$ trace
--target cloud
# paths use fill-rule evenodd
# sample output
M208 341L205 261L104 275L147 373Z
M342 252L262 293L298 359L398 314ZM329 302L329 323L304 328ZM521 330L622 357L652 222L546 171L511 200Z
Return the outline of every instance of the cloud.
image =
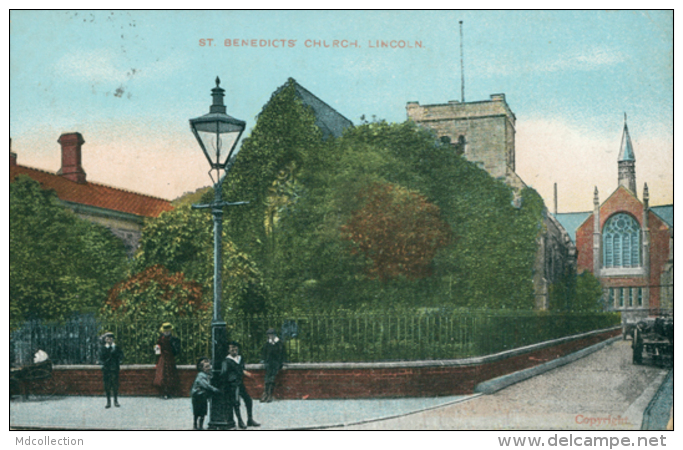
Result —
M565 71L592 71L616 65L627 61L627 56L615 49L604 47L594 47L578 51L574 51L556 55L554 57L537 61L517 60L507 63L502 59L474 61L473 68L478 72L484 75L506 76L524 74L537 74L541 75Z
M586 71L598 70L604 66L612 66L626 61L626 56L617 51L605 48L593 48L579 53L561 55L555 60L547 64L540 63L535 65L534 70L540 72L556 72L565 70Z
M57 61L55 69L58 74L64 77L91 84L105 84L112 83L121 84L133 79L148 79L153 78L158 79L165 78L173 73L183 66L183 58L175 56L171 59L158 59L151 63L137 63L115 54L109 49L69 52Z
M120 83L126 81L129 77L126 70L119 68L115 62L112 53L106 50L100 51L76 52L68 53L58 60L56 64L56 72L62 76L90 83Z

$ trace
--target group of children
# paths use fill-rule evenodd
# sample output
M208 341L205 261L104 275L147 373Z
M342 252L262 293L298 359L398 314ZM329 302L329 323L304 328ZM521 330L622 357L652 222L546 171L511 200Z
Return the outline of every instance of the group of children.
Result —
M245 369L244 362L239 352L239 344L235 341L228 343L228 355L222 362L220 374L221 379L216 383L212 384L212 365L208 358L204 357L199 359L197 366L198 373L191 390L192 405L194 418L193 423L193 429L198 430L203 429L203 422L208 410L208 401L212 396L225 395L228 412L227 428L234 428L233 411L237 421L237 426L241 429L261 426L253 418L252 412L253 402L243 383L243 377L253 378L252 374ZM264 391L261 402L271 402L277 372L282 368L284 361L284 345L277 337L274 329L269 329L267 333L268 339L264 346L262 355L266 373ZM240 408L240 397L244 402L247 413L247 419L246 424L242 418ZM214 385L219 384L222 390Z
M233 412L237 419L237 426L241 429L261 426L253 418L252 412L253 402L243 383L243 376L254 377L251 373L245 370L242 358L239 354L239 344L231 341L228 345L228 355L222 363L220 385L222 390L212 385L212 366L210 360L205 357L200 358L197 364L198 374L191 388L191 394L193 413L193 429L202 430L205 417L208 411L208 399L217 395L225 395L228 412L228 428L234 428ZM247 423L244 422L241 415L239 397L244 401L247 412Z
M240 349L239 344L233 341L228 343L228 354L221 364L220 378L212 381L212 364L208 357L203 357L198 360L196 367L199 372L191 388L191 394L193 413L193 429L198 430L203 429L205 417L208 411L208 402L211 397L222 395L226 401L228 419L226 426L230 429L237 426L241 429L261 426L253 419L252 410L253 402L243 383L243 376L253 378L252 374L246 370L243 359L239 353ZM102 343L99 358L103 373L104 385L107 401L105 408L111 408L111 397L113 396L114 406L119 407L118 393L120 365L123 359L123 351L115 344L113 333L107 332L101 338ZM263 348L262 355L265 370L264 391L260 401L267 402L272 401L276 375L283 366L285 355L283 343L278 338L274 329L268 329L267 334L268 338ZM247 422L243 421L240 410L240 396L244 402L247 412ZM160 360L164 357L162 348ZM236 424L233 418L233 413L237 420Z

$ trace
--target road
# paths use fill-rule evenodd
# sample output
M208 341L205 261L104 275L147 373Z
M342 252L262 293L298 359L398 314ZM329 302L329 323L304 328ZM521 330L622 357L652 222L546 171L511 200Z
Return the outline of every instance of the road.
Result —
M654 392L668 374L668 369L644 365L632 365L630 341L618 341L613 344L577 361L506 388L494 394L479 396L460 403L397 418L344 427L347 430L502 430L508 429L529 430L613 430L640 429L643 412Z

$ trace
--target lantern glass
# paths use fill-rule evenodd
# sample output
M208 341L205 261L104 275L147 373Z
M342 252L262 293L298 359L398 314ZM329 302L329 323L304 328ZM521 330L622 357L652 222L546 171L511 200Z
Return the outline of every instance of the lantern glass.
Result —
M216 117L212 118L205 116L191 121L191 126L194 133L212 168L224 168L227 162L231 156L236 144L244 129L244 122L232 118L226 115L221 115L224 117ZM211 114L207 116L219 116L216 114Z

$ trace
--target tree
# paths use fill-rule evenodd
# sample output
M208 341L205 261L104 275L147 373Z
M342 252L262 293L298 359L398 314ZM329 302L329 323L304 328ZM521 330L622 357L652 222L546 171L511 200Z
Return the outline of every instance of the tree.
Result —
M10 319L16 321L32 318L48 320L59 320L67 318L74 313L91 308L98 308L104 303L108 290L125 275L128 263L126 252L123 243L106 228L80 218L63 206L53 191L43 190L37 182L25 176L19 176L10 185Z
M292 308L377 308L443 306L531 309L534 305L533 268L538 236L542 229L543 201L535 191L527 188L520 193L520 201L514 204L512 189L455 153L450 146L439 142L432 133L409 122L398 124L372 122L347 130L341 138L326 142L323 151L303 155L298 178L301 186L298 198L282 210L275 235L277 249L272 258L272 266L276 268L268 279L276 302L290 303ZM417 199L438 209L440 218L451 230L450 239L441 241L423 277L373 279L368 276L368 260L349 237L348 228L354 214L359 225L362 220L362 210L367 204L367 194L372 186L392 186L407 199ZM386 201L384 209L378 200L375 210L377 217L390 214L391 202Z
M187 359L190 355L204 352L206 347L206 338L209 334L209 324L211 316L211 302L204 297L200 283L188 279L181 273L171 273L162 265L153 265L138 273L132 275L114 286L109 293L106 302L100 310L100 319L105 329L116 330L119 342L123 342L127 357L133 361L153 361L152 347L158 335L159 326L165 322L171 322L178 328L183 328L181 322L185 319L191 319L188 323L191 327L191 333L183 333L182 340L185 351L181 358L186 363L194 362Z
M400 276L411 279L426 278L432 274L432 261L438 250L449 244L451 236L450 227L440 218L440 210L436 205L429 203L425 197L393 184L382 184L378 183L359 193L363 206L352 214L350 220L341 229L343 239L351 241L355 244L354 252L360 252L373 263L366 271L371 278L378 278L383 281Z
M160 265L154 265L116 284L110 291L106 301L101 310L102 316L106 319L114 318L118 320L128 319L143 320L147 317L157 318L196 317L207 317L206 312L210 310L211 304L203 297L201 285L195 281L187 280L182 273L171 273L164 267ZM155 321L153 326L158 326Z
M566 311L595 312L604 310L601 301L603 293L602 287L598 279L589 271L585 271L578 275L575 271L567 270L563 277L551 286L549 294L550 300L549 310Z
M576 283L576 296L574 302L574 311L602 311L603 307L601 300L603 294L602 287L598 279L589 271L585 271L577 276Z
M210 215L204 210L193 210L188 203L171 210L145 222L139 249L134 260L134 272L141 273L155 266L162 266L171 273L182 275L184 279L198 283L205 302L212 302L214 269L213 223ZM222 300L222 309L225 315L234 309L256 313L265 313L270 309L266 301L268 291L263 284L262 276L256 265L246 253L237 250L224 229L223 235Z

